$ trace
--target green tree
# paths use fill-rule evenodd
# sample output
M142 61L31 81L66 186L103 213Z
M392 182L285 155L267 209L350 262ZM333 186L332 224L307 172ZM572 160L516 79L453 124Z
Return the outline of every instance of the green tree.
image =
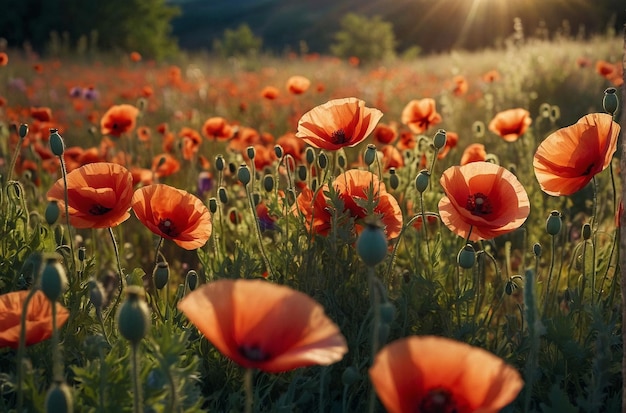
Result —
M396 42L392 24L382 20L380 16L375 16L371 18L353 13L348 13L340 22L341 30L335 34L335 42L330 46L330 50L333 55L340 57L348 57L355 56L365 63L384 59L395 56L395 50Z
M257 54L260 50L262 43L262 38L256 37L248 25L244 23L239 26L236 30L226 29L224 32L223 39L214 41L214 49L224 57L235 56L248 56Z

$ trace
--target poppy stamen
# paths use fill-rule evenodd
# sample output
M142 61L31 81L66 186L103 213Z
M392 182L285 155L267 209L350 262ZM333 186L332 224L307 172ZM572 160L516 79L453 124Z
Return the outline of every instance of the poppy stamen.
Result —
M332 142L335 144L342 144L347 142L347 138L346 137L345 132L342 128L338 130L333 132L332 135Z
M486 215L490 214L493 210L492 206L486 194L480 193L469 195L466 205L466 209L470 211L474 215Z
M418 411L424 413L457 413L457 406L449 391L442 388L436 388L431 390L430 390L420 403Z
M160 231L169 236L174 237L179 236L178 232L170 219L166 219L164 220L160 220L158 227Z
M594 163L591 163L587 168L584 172L583 170L582 176L586 176L590 174L592 170L593 166L594 168Z
M251 361L258 362L268 361L271 357L271 355L260 348L259 346L255 345L247 346L249 345L243 345L238 348L240 354L247 359Z
M99 204L94 204L89 210L88 212L92 215L98 216L103 215L112 210L112 208L108 208L103 206Z

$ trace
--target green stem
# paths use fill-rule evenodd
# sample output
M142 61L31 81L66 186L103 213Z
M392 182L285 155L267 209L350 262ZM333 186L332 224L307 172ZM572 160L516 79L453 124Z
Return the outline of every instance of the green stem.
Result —
M133 413L143 413L143 408L142 391L140 382L139 377L139 370L138 347L138 343L133 342L131 345L131 356L132 370L133 392Z
M73 281L75 272L77 267L75 259L76 260L74 251L73 240L70 221L69 206L68 184L67 181L67 172L65 162L63 156L59 156L61 170L63 178L64 186L64 200L66 225L68 230L68 238L70 249L70 253L72 260L72 266L68 274L69 278L70 291L74 290L72 281Z
M381 299L377 286L377 281L373 266L368 266L368 281L371 304L374 314L372 329L371 354L371 363L373 364L376 355L378 351L379 345L380 309ZM376 403L376 394L373 388L370 390L369 409L369 413L373 413L375 411Z
M549 293L552 276L555 262L556 252L556 237L552 235L551 244L551 258L547 281L545 289L544 296L543 309L542 314L545 319L546 316L548 303L549 301ZM558 284L557 289L558 291Z
M268 278L275 279L273 278L277 275L274 270L267 255L263 245L263 241L258 217L255 205L253 199L252 194L250 193L248 185L245 185L246 194L252 215L253 215L255 231L260 250L266 269L268 273Z
M244 386L246 398L245 403L245 413L252 413L253 409L254 402L253 383L253 375L254 371L250 368L247 368L244 373Z
M29 292L24 301L22 311L20 322L20 335L17 356L18 371L17 372L17 412L23 412L23 387L22 389L24 372L24 354L26 343L26 321L28 313L28 306L37 289L33 287Z

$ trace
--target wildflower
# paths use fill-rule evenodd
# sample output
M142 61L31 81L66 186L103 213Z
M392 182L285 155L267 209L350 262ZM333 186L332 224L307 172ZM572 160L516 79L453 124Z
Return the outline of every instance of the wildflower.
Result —
M447 169L442 176L440 182L446 194L439 202L439 210L442 222L453 232L462 237L475 241L483 239L491 239L514 230L523 224L530 212L530 203L526 191L514 175L503 167L487 162L475 162L462 166L455 166Z
M488 83L492 83L497 81L501 79L500 73L496 70L495 69L489 71L484 74L483 74L482 78L483 82Z
M7 65L9 60L8 55L4 52L0 52L0 66L5 66Z
M276 99L279 95L279 90L275 87L271 86L267 86L262 89L261 93L261 97L266 98L264 99L272 100Z
M24 302L30 291L18 291L0 295L0 348L6 347L10 347L14 349L18 348L21 328L21 319ZM50 302L41 291L36 291L32 297L28 305L26 317L26 331L25 335L26 341L26 347L35 344L52 337L52 308ZM56 323L58 327L62 326L67 320L69 316L69 311L59 303L55 303L56 307Z
M70 224L77 228L101 228L114 227L125 221L129 216L130 203L133 189L131 173L121 165L104 162L98 162L81 166L67 174L67 193ZM62 214L65 215L65 186L62 177L52 186L47 195L48 201L55 200L59 203Z
M539 146L534 156L533 164L536 177L543 191L552 196L570 195L578 191L590 182L595 175L608 167L616 150L620 127L609 114L593 113L583 117L575 124L558 130L547 137Z
M226 140L232 137L233 133L233 129L223 117L212 117L207 119L203 125L202 130L205 136L209 139L222 140Z
M452 90L454 95L459 96L461 96L467 93L469 86L469 85L465 77L460 75L458 75L453 78L452 83L453 81L453 86Z
M162 153L154 157L152 163L152 171L154 171L156 176L160 178L172 175L180 170L180 163L175 157L168 153Z
M140 53L136 51L132 51L129 56L131 61L134 62L138 62L142 60L142 57Z
M519 108L502 111L496 114L489 124L488 128L508 142L515 142L520 136L524 134L532 122L530 114L526 109Z
M195 130L191 128L187 127L183 127L179 132L178 136L182 139L182 152L184 160L191 160L194 156L199 150L200 145L202 141L202 138L199 133Z
M483 144L478 143L474 143L467 146L463 153L460 161L460 165L464 165L475 162L482 162L486 160L487 153Z
M345 339L337 326L324 313L323 307L307 295L287 287L274 284L261 280L220 280L199 287L179 302L178 307L211 343L224 355L245 368L254 368L271 373L287 371L311 365L330 365L342 359L347 350Z
M396 123L388 124L379 123L376 127L373 132L373 140L375 144L390 144L395 141L398 135L397 128L395 124Z
M185 191L163 184L156 184L143 187L135 191L132 197L132 209L137 217L150 231L159 236L171 240L184 249L191 250L202 247L207 241L211 234L212 228L210 212L201 200Z
M403 124L407 125L414 134L420 134L424 132L434 125L439 124L442 120L441 115L436 110L436 104L434 99L428 98L418 100L412 100L407 104L403 110L401 119Z
M335 150L345 147L353 147L360 143L372 132L384 114L377 109L365 107L365 102L359 99L353 98L335 99L316 107L302 116L298 123L298 129L296 136L315 147L327 150Z
M305 93L309 88L311 83L309 79L303 76L292 76L287 80L286 85L286 89L291 93L295 95L299 95Z
M515 400L523 385L519 372L496 356L483 349L442 337L428 336L412 336L389 343L377 354L373 365L368 371L377 394L388 412L392 413L411 412L452 412L467 413L471 412L496 413Z
M101 133L104 135L109 135L119 137L123 134L134 130L136 124L136 120L139 113L139 109L131 105L125 104L120 105L115 105L109 108L102 118L100 123L101 127Z
M33 119L35 119L41 122L50 122L52 119L52 112L50 108L48 107L31 107L30 110L30 114Z

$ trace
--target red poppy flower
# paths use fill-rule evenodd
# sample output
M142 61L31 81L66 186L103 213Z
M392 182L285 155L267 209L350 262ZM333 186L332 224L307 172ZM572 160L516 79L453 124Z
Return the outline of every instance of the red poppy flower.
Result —
M126 220L130 216L129 212L133 189L132 175L127 169L120 165L112 163L100 162L84 165L67 174L68 207L71 225L77 228L100 228L115 227ZM48 200L57 200L63 216L65 212L65 205L64 184L63 179L59 179L47 193Z
M324 313L323 307L307 295L284 286L274 284L261 280L241 280L220 280L205 285L193 291L180 301L178 307L211 343L224 355L245 368L254 368L267 372L282 372L312 365L330 365L342 359L347 350L346 342L339 329Z
M519 108L502 111L496 114L489 124L488 128L508 142L515 142L520 136L524 134L532 122L530 114L527 110Z
M233 129L223 117L212 117L207 119L203 125L202 129L204 136L210 139L222 140L226 140L232 137L233 133Z
M418 100L412 100L407 104L403 110L401 119L403 124L407 125L415 135L423 133L431 127L438 124L442 121L441 115L436 110L436 104L434 99L428 98Z
M137 217L150 231L159 236L171 240L184 249L191 250L202 247L210 237L212 229L210 212L201 200L185 191L163 184L156 184L143 187L135 191L132 200L132 209Z
M303 76L296 75L289 78L286 83L286 89L291 93L295 95L303 94L305 92L309 89L311 83L309 79Z
M345 98L332 100L322 105L316 107L302 116L298 123L298 129L296 136L315 147L327 150L335 150L345 147L353 147L360 143L372 132L384 114L377 109L365 107L365 102L356 98Z
M179 132L178 136L182 139L182 152L184 160L191 160L194 156L199 150L200 145L202 141L201 135L195 130L191 128L187 127L183 127Z
M18 291L0 295L0 348L6 347L10 347L14 349L18 349L21 329L21 318L24 302L30 291ZM50 302L43 292L37 290L32 297L28 305L26 317L26 347L35 344L52 337L52 308ZM56 307L56 323L57 327L61 327L67 320L69 316L69 311L59 303L55 303Z
M152 170L155 171L155 175L159 178L169 176L174 174L180 170L180 162L174 157L168 153L162 153L154 157L152 163Z
M484 144L475 143L467 146L463 153L460 161L460 165L465 165L474 162L482 162L486 160L487 153Z
M132 62L138 62L142 60L142 57L140 53L135 51L132 51L129 56Z
M129 104L123 104L121 105L115 105L109 108L102 118L100 123L101 127L101 133L104 135L109 135L119 137L123 134L134 130L136 124L136 120L139 113L139 109Z
M377 354L373 365L369 370L369 375L377 394L388 412L393 413L418 412L496 413L516 399L524 384L518 371L493 354L483 349L442 337L428 336L412 336L389 343Z
M470 240L475 241L483 239L491 239L515 230L523 224L530 212L530 204L528 196L524 188L514 175L503 167L487 162L475 162L462 166L455 166L447 169L441 177L440 182L446 194L439 202L439 209L441 220L450 230L463 238L467 238L471 231Z
M373 139L374 143L385 144L391 144L397 138L398 134L396 125L394 123L387 125L388 124L379 123L376 127L373 132Z
M501 79L500 73L496 70L491 70L482 75L482 80L486 83L492 83L497 81Z
M0 52L0 66L6 66L8 63L9 59L7 54L3 52Z
M467 93L469 86L468 82L464 76L458 75L453 78L452 83L453 81L453 86L452 90L455 96L461 96Z
M266 98L264 99L272 100L276 99L279 95L279 91L278 88L271 86L267 86L262 89L261 93L261 97Z
M593 113L583 117L575 124L558 130L547 137L539 146L535 154L533 164L536 177L543 191L552 196L570 195L578 191L590 182L595 175L608 167L616 150L620 127L609 114Z
M31 107L30 110L31 117L32 117L37 120L43 122L50 122L52 119L52 112L50 108L48 107Z

